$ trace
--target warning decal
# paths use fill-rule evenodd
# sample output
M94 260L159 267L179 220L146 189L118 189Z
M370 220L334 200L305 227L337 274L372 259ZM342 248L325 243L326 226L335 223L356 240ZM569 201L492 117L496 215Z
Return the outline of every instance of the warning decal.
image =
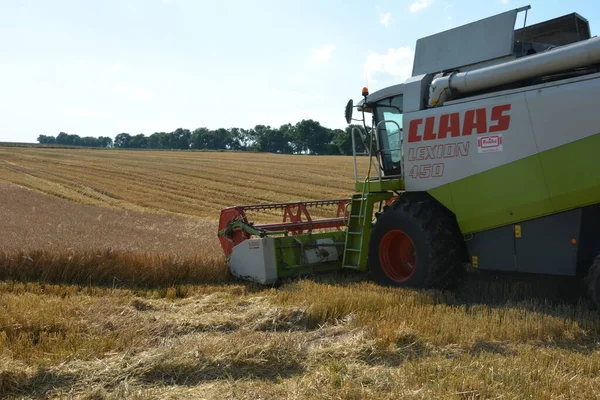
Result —
M497 135L492 135L478 138L478 153L482 153L497 152L503 151L503 139L502 134L495 134Z

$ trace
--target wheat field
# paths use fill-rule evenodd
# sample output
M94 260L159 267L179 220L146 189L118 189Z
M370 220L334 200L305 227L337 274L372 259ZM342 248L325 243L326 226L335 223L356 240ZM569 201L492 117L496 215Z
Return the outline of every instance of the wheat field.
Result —
M221 209L229 206L249 204L344 198L349 197L353 190L353 165L351 157L337 156L296 156L269 154L214 152L153 151L90 150L82 149L75 150L22 148L0 148L0 175L3 181L14 183L37 191L80 203L116 207L127 210L177 213L202 218L217 219ZM366 159L360 159L360 170L366 169Z
M352 158L238 153L12 148L0 148L0 398L163 399L557 399L600 398L600 318L583 296L561 295L566 283L540 278L532 282L505 278L469 279L453 292L388 289L374 285L366 274L342 272L288 280L270 288L230 279L216 237L216 220L222 207L240 204L349 197L353 188Z

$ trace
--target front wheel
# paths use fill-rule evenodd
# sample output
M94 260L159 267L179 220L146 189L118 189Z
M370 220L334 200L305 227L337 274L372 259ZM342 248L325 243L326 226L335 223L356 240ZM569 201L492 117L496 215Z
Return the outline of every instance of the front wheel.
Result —
M387 207L374 224L370 238L368 264L370 272L377 283L388 286L405 286L425 288L432 287L446 287L455 281L466 258L466 253L460 232L453 215L434 199L425 194L404 194L397 202Z

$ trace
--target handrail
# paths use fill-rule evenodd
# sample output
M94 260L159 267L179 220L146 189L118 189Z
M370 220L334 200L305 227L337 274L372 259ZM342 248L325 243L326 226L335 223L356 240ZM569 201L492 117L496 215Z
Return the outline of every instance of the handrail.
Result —
M362 137L362 135L359 130L355 127L353 127L351 132L352 146L353 150L354 168L355 182L359 182L358 175L356 145L355 135L357 134ZM364 154L369 156L369 170L368 175L370 175L370 170L373 165L372 155L370 150L372 150L372 136L371 134L369 145ZM380 169L378 167L378 178L381 179ZM364 140L363 143L364 145Z
M377 180L381 180L382 176L381 172L382 168L382 161L379 154L386 154L398 151L400 154L401 174L387 177L386 178L396 177L403 178L404 176L404 153L402 145L403 141L403 131L398 123L393 120L381 120L376 126L369 138L369 145L365 152L369 157L369 168L363 184L366 185L370 180L370 174L373 163L372 145L373 143L373 136L374 134L377 148L375 154L377 161ZM379 138L380 125L387 123L388 122L395 124L398 128L399 140L400 146L396 149L381 149L381 146ZM354 172L355 182L359 182L358 177L357 157L355 136L357 133L362 136L360 130L353 126L351 133L353 157L354 161Z
M357 167L356 152L355 133L355 131L358 131L357 128L353 127L351 132L352 146L353 156L354 166L354 170L355 182L358 181L358 174Z

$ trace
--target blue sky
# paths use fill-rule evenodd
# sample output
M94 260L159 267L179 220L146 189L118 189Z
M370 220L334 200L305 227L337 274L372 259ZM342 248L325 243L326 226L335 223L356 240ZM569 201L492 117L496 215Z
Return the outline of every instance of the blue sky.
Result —
M310 117L331 128L344 127L343 108L349 97L358 100L367 78L371 91L403 81L410 73L415 42L418 38L529 4L528 25L572 12L578 12L590 20L593 36L600 25L600 2L592 0L548 1L484 0L392 0L373 1L309 0L301 1L85 0L0 0L0 141L34 142L39 134L56 135L61 131L82 136L114 136L121 132L150 134L156 131L171 131L177 128L252 127L257 124L276 126Z

